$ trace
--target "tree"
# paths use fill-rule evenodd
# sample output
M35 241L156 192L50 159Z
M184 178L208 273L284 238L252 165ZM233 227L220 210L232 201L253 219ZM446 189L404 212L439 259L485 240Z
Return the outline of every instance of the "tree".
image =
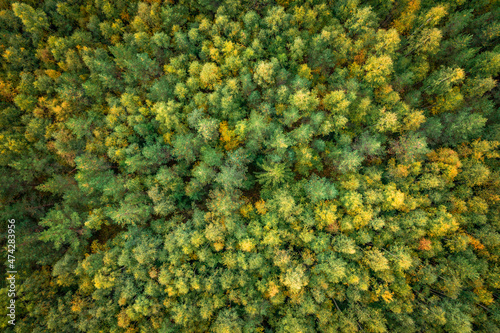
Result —
M378 57L370 57L367 61L364 67L366 74L364 78L371 86L376 87L383 85L386 81L388 76L392 73L393 67L393 62L390 56L385 55Z
M202 68L200 74L200 81L202 85L202 87L206 88L213 89L215 85L218 81L220 76L219 73L219 69L215 63L206 63Z
M259 166L264 170L256 175L257 180L259 183L269 187L273 187L280 184L288 181L292 176L290 168L284 163L276 163L264 162Z
M304 188L306 192L312 203L315 203L321 200L331 200L335 198L338 193L334 185L330 183L327 179L323 178L319 178L315 175L313 175L308 182L304 184Z
M0 308L0 327L6 332L258 332L499 332L497 297L500 278L499 167L500 125L497 77L500 67L498 40L500 10L492 1L446 2L412 0L326 1L203 0L187 1L27 1L0 4L0 217L0 242L12 259L0 263L4 271L16 270L16 326L8 324L7 307ZM0 292L1 303L13 297Z
M49 22L46 14L40 9L35 10L34 8L27 4L21 3L12 3L12 9L15 15L21 19L24 26L27 32L31 34L32 39L35 44L43 37L44 31L49 29Z

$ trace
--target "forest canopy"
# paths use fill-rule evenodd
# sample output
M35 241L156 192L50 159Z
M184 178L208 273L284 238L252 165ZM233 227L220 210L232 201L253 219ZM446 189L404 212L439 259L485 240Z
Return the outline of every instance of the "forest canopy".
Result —
M500 4L498 0L465 1L401 0L273 0L126 0L0 1L0 243L7 250L7 220L16 219L16 264L17 270L16 326L8 324L6 282L0 291L0 328L5 332L207 332L224 333L255 332L277 333L318 332L500 332L500 88ZM0 263L1 274L7 273L6 255Z

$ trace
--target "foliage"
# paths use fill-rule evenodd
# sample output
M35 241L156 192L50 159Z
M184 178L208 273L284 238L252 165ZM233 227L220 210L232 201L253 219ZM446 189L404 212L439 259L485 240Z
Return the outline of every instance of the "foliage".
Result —
M497 1L296 1L280 0L172 1L48 0L38 1L0 2L0 206L2 247L7 249L7 220L16 219L18 289L15 327L7 324L5 283L1 287L1 330L11 332L500 332L500 124L498 76L500 72L500 8Z

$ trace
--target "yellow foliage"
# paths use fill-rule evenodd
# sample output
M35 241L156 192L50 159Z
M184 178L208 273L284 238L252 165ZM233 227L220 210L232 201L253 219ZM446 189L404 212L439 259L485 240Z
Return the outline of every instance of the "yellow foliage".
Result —
M358 276L354 274L353 274L348 277L348 284L357 285L360 281L360 280L359 276Z
M426 119L426 118L423 112L419 110L414 110L411 112L403 118L403 125L402 129L408 131L414 131L418 129L419 129L420 125L424 123Z
M105 251L107 248L106 244L100 244L98 240L94 240L91 245L91 252L93 253L97 253L101 251Z
M388 185L384 192L385 199L385 201L386 199L385 206L390 209L394 209L398 210L403 208L405 200L405 194L401 191L397 189L395 184L392 184Z
M165 143L167 143L171 144L171 141L173 134L172 132L168 132L168 133L163 134L163 138Z
M363 64L366 58L366 51L367 50L363 49L355 56L354 57L354 62L360 65Z
M379 132L384 132L388 131L395 132L397 131L400 125L397 114L394 112L387 112L384 107L381 111L381 115L376 124L375 127Z
M492 141L480 140L479 139L471 143L472 152L472 156L477 160L483 161L484 157L491 158L496 158L500 157L500 153L497 149L500 144L500 142L496 141Z
M214 47L210 47L209 52L211 59L217 62L220 62L220 56L219 51L218 49Z
M71 304L72 305L71 308L72 312L76 312L77 313L81 312L82 307L84 303L82 299L79 297L77 296L72 299Z
M421 238L419 242L419 250L428 251L432 249L432 244L430 240L426 238Z
M239 245L240 245L241 250L245 251L246 252L250 252L254 249L255 245L253 241L250 239L246 239L242 241L241 241Z
M158 277L158 269L154 268L153 268L149 271L149 275L152 279L156 279L154 278Z
M0 79L0 95L9 101L13 101L12 100L14 97L14 92L12 86L12 84L4 81Z
M237 148L240 144L239 140L238 140L234 130L229 130L228 125L226 121L225 121L220 124L220 129L219 127L220 135L221 133L220 139L224 144L224 148L227 150L231 150Z
M240 213L241 213L243 217L248 218L250 213L253 211L253 207L251 203L247 203L249 204L243 205L240 209Z
M447 148L440 148L436 150L431 152L427 156L429 160L437 164L438 168L442 170L444 175L451 181L458 175L459 169L462 165L461 161L460 161L458 153L451 149Z
M359 229L363 227L368 224L368 222L372 219L373 215L373 211L370 209L362 209L358 214L353 217L353 221L352 222L355 228Z
M225 54L227 56L234 55L235 57L238 53L236 46L232 41L225 41L222 50Z
M449 213L447 213L444 207L441 207L442 213L438 215L435 219L433 219L431 227L429 231L429 236L443 236L447 234L455 231L458 229L459 225L455 218Z
M387 303L388 303L392 302L393 298L393 294L388 290L387 290L383 292L381 296L383 300Z
M277 4L281 6L286 8L287 7L289 6L290 0L277 0Z
M492 292L489 291L483 287L479 287L474 290L474 292L480 302L486 305L489 305L493 303L494 301Z
M115 278L113 277L108 276L104 276L100 273L98 273L94 278L94 284L95 288L100 289L107 289L113 287L114 285Z
M276 114L278 115L282 115L283 113L287 108L288 107L284 104L277 104L276 106L275 104Z
M13 53L10 49L8 49L4 52L3 56L8 62L10 57Z
M216 242L214 243L213 244L213 245L216 251L219 251L223 249L224 247L224 243L222 242Z
M312 265L316 260L316 256L314 252L313 252L308 249L306 249L302 254L302 256L304 263L308 265Z
M408 2L408 4L403 12L399 18L393 22L392 26L400 33L403 33L410 29L416 17L415 13L417 12L420 7L420 0L413 0Z
M170 66L169 64L164 66L164 72L167 74L171 74L176 72L175 68L171 65Z
M267 210L265 201L261 199L254 204L257 211L260 215L263 215L267 213Z
M345 180L341 180L340 183L342 187L344 189L353 191L358 189L360 185L360 182L358 178L357 178L353 175L348 175Z
M483 250L485 247L481 242L472 236L471 235L467 235L467 236L469 239L470 244L472 244L475 250Z
M319 204L318 204L315 209L316 220L321 224L319 225L323 227L325 226L336 225L337 217L338 217L336 213L337 209L337 206L329 202L323 202Z
M451 213L456 214L461 214L467 211L467 207L466 202L453 196L449 198L452 204L452 208Z
M118 326L122 328L127 328L130 324L130 319L127 314L125 309L123 309L117 316L118 322Z
M125 21L128 21L130 19L130 15L125 11L122 11L120 14L120 18Z
M361 76L362 72L362 66L361 66L355 62L353 62L348 66L349 72L349 78L357 77Z
M91 282L90 278L86 278L82 280L81 281L79 285L79 290L83 293L89 293L93 291L94 290L92 280Z
M161 327L161 323L162 325L163 319L161 318L159 318L155 316L151 318L152 325L155 330L159 330Z
M61 74L59 71L57 71L50 69L46 69L48 70L45 70L46 75L50 77L50 78L54 80L58 78Z
M40 106L49 110L51 114L55 116L57 122L61 122L65 121L70 115L72 110L70 104L65 101L61 103L56 99L52 99L48 100L41 96L38 100Z
M304 64L300 66L298 71L298 75L303 78L308 79L312 79L312 75L311 70L308 66L307 64Z
M274 282L275 281L270 281L268 284L268 288L266 296L269 298L271 298L275 296L279 293L279 285Z
M463 96L460 92L459 87L454 87L448 94L436 97L434 106L431 109L431 114L435 115L440 113L453 111L459 107L463 101Z

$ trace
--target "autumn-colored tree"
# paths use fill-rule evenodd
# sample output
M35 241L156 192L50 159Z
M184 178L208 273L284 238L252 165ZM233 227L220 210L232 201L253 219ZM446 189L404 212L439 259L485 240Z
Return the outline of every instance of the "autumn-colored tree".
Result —
M9 325L7 280L0 286L0 329L6 332L494 332L500 331L498 299L500 284L500 185L499 46L500 8L495 1L306 1L224 0L164 1L154 0L30 1L0 1L0 213L1 246L16 259L16 326ZM12 250L12 228L7 227L15 219L16 249ZM7 261L0 262L0 269L8 272Z

